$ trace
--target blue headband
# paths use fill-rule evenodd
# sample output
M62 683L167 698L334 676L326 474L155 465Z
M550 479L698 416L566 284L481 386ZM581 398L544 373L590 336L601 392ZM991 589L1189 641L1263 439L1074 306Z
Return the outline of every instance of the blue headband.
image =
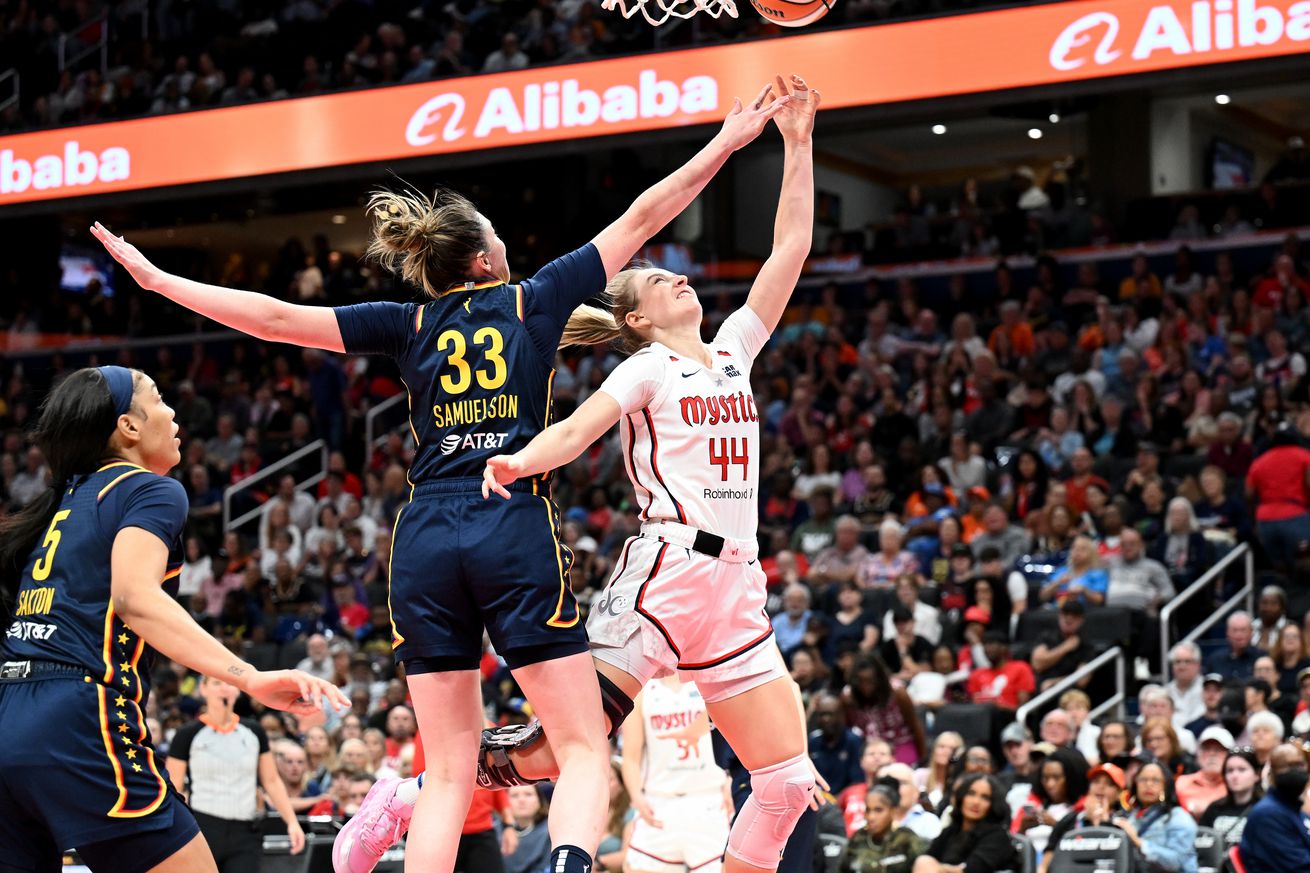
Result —
M107 384L115 407L115 416L123 415L129 411L134 393L134 380L132 371L125 367L114 365L97 367Z

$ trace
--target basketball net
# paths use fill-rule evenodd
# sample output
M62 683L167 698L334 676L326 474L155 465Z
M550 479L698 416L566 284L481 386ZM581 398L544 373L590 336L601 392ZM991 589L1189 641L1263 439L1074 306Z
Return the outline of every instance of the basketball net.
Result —
M699 12L704 12L716 19L725 12L732 18L737 18L737 10L734 0L602 0L601 7L607 11L619 10L625 18L631 19L639 10L649 23L656 26L663 24L671 17L688 19Z

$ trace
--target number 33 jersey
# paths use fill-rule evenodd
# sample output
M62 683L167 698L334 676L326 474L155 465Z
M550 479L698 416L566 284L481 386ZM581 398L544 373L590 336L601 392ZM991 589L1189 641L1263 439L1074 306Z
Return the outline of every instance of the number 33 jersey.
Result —
M190 504L182 484L127 462L110 462L92 474L77 477L65 487L59 507L23 568L13 615L0 644L0 660L48 660L84 667L91 678L142 704L148 692L152 651L114 612L111 594L111 561L115 538L122 529L134 526L155 535L170 548L161 581L175 594L182 561L181 537Z
M747 305L730 314L709 346L711 367L677 353L659 343L652 343L617 366L599 389L616 399L624 415L619 423L627 471L633 483L643 521L674 521L729 538L755 540L758 518L758 467L760 447L759 415L749 381L752 362L769 338L769 331Z

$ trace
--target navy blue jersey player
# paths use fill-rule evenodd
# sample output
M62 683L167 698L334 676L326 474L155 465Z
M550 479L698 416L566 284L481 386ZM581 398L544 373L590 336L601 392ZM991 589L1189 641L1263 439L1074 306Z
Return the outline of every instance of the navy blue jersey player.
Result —
M118 366L75 371L53 390L43 405L36 437L52 473L50 488L24 509L0 522L0 579L3 583L5 635L0 644L0 815L0 871L58 871L63 850L75 847L94 871L212 871L215 864L191 814L174 793L155 754L144 717L154 650L246 690L269 705L301 711L317 710L316 695L329 692L340 704L344 699L336 688L299 672L260 673L238 659L197 625L169 594L181 566L181 535L189 504L181 484L165 475L180 459L173 415L148 376Z
M419 449L410 471L411 499L397 516L391 558L390 597L396 654L403 661L428 756L427 780L438 790L418 792L406 856L407 869L450 872L473 788L483 720L478 668L484 627L546 728L561 769L551 807L552 871L587 873L604 827L609 766L601 693L567 578L571 556L558 540L558 518L545 475L518 483L509 501L483 502L480 475L489 457L522 447L548 424L555 348L607 336L608 313L585 306L649 239L690 203L734 151L752 141L787 100L767 101L768 85L748 109L737 102L719 134L688 163L638 197L626 213L587 244L511 285L504 245L489 221L459 194L376 193L367 206L374 230L369 253L424 294L421 303L367 303L335 310L293 305L264 295L204 285L160 271L132 246L97 224L92 232L141 285L211 319L263 339L341 352L385 354L397 362L409 393L410 423ZM338 871L370 871L401 825L408 826L413 795L399 803L369 802L337 840L333 861ZM392 780L375 785L374 801L396 794Z

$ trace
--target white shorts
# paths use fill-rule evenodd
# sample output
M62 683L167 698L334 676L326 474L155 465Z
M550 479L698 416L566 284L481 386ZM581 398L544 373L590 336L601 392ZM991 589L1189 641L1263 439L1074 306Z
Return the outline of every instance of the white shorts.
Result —
M731 563L648 537L629 538L611 581L592 604L586 627L593 657L627 672L642 685L676 671L684 681L695 682L707 703L719 702L786 675L766 612L766 582L757 562Z
M710 793L671 797L648 796L655 817L664 826L656 828L637 817L625 862L625 869L642 873L683 873L690 870L700 873L719 873L729 834L730 824L721 790Z

